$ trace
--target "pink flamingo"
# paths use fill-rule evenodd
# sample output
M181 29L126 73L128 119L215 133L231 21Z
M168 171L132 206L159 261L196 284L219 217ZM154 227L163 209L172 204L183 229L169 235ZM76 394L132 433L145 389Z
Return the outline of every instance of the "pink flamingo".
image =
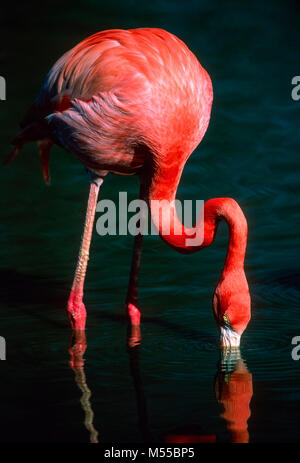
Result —
M85 329L86 311L82 298L97 198L100 187L108 172L123 175L138 175L141 183L140 196L149 203L153 221L164 241L177 251L186 254L195 252L213 243L219 221L223 220L229 225L229 243L225 265L213 298L214 315L221 332L221 345L239 345L241 335L250 320L250 297L244 270L244 260L247 237L247 222L238 204L231 198L209 199L204 205L204 241L197 246L187 245L187 240L196 234L198 225L189 230L179 222L174 203L176 192L185 163L204 135L209 122L213 93L210 77L187 46L175 36L161 29L142 28L132 30L113 30L103 31L89 37L67 52L57 61L49 72L38 96L21 124L21 133L12 141L15 147L8 160L14 158L25 143L37 140L45 182L49 183L49 157L51 146L55 143L63 147L83 163L91 174L91 180L84 232L74 279L67 307L68 316L73 329L81 330ZM137 299L137 285L143 236L139 234L135 240L126 305L129 318L133 327L140 324L140 314ZM168 211L171 225L169 234L163 234L161 217L151 206L152 200L169 200ZM179 224L182 231L181 235L174 234Z

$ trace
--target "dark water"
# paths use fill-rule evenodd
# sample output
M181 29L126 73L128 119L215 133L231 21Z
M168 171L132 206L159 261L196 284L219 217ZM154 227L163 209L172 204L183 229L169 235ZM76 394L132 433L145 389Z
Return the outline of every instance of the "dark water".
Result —
M172 251L157 236L145 239L140 282L140 303L143 311L142 342L139 348L127 349L127 328L123 310L133 241L132 237L94 237L86 284L85 300L88 312L84 369L72 370L69 365L69 345L71 334L64 310L72 279L84 218L88 187L83 167L59 148L54 148L51 162L52 188L44 187L35 146L28 145L13 164L0 170L1 197L0 270L0 335L6 337L7 360L1 362L1 412L0 441L111 442L176 439L177 435L194 435L194 439L215 441L247 440L247 418L250 442L276 442L299 441L300 397L300 363L291 358L291 338L300 335L299 299L299 141L300 103L291 99L291 78L299 73L299 7L296 1L261 2L155 1L151 3L89 0L84 2L51 2L38 6L12 4L1 20L0 74L7 80L7 101L0 101L1 158L9 152L9 140L15 135L18 122L36 95L47 70L61 54L86 36L102 29L150 26L165 28L185 41L211 75L215 94L211 122L204 140L186 165L178 194L179 199L205 199L230 196L239 202L248 220L249 236L246 264L252 299L252 320L242 339L241 360L232 357L219 363L219 352L215 344L217 332L211 309L211 297L221 271L226 252L227 228L220 227L215 245L192 256L183 256ZM138 179L110 176L102 188L102 198L117 199L118 191L128 191L129 199L135 198L138 191ZM230 428L232 418L237 431Z

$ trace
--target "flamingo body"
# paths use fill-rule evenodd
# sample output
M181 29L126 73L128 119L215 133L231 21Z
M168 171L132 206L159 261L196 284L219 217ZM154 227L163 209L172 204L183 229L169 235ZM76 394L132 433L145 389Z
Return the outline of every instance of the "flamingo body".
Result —
M187 246L186 241L198 228L188 229L182 225L182 233L179 237L173 232L179 221L173 204L184 165L203 137L209 123L213 94L210 77L193 54L180 39L161 29L144 28L129 30L111 30L100 32L88 38L63 55L50 70L36 100L21 123L22 130L12 143L16 146L11 157L15 156L24 144L34 140L38 141L44 177L49 182L49 158L51 146L56 142L81 161L97 180L92 180L84 235L74 281L68 305L68 311L73 328L83 329L85 325L85 309L82 301L83 287L98 191L103 180L108 173L123 175L139 174L141 182L141 196L148 201L165 199L169 200L170 234L163 237L160 219L151 208L152 218L164 240L178 252L191 253L208 246L213 242L219 220L226 220L231 234L225 266L214 296L213 306L215 316L225 343L239 343L239 337L250 319L250 297L243 267L247 235L247 225L244 215L236 202L228 198L220 198L207 201L204 207L204 240L197 246ZM134 251L127 303L128 314L133 325L139 325L140 312L137 306L137 275L140 258L141 239L137 238Z
M76 156L91 170L101 176L108 172L123 174L136 174L143 166L149 149L158 164L175 164L176 171L179 164L184 164L187 158L200 142L208 126L213 95L211 80L196 58L183 42L170 33L160 29L135 29L131 30L111 30L98 33L88 38L63 55L51 69L34 104L21 124L24 129L23 136L48 138L59 144Z

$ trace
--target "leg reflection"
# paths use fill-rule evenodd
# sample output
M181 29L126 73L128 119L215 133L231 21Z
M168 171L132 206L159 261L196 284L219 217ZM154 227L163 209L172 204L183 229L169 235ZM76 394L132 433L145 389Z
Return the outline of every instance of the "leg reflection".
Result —
M139 346L141 341L141 337L140 326L129 325L127 335L127 344L130 363L130 372L133 379L133 383L136 395L139 428L140 428L141 435L144 442L150 442L151 439L148 421L148 416L146 398L143 386L140 372L139 361Z
M83 356L85 352L87 346L85 332L81 330L74 330L71 339L68 351L69 351L70 357L69 365L73 370L75 374L75 381L82 393L80 401L85 416L84 420L84 424L86 428L90 434L90 443L98 443L98 431L95 429L93 424L94 414L92 410L90 400L91 392L87 385L86 380L84 369L84 360Z

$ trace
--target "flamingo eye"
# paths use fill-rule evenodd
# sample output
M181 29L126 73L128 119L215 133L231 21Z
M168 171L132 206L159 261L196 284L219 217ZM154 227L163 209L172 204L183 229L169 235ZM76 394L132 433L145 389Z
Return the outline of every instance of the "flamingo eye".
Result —
M224 314L223 317L223 322L224 326L232 327L231 326L230 320L227 314Z

